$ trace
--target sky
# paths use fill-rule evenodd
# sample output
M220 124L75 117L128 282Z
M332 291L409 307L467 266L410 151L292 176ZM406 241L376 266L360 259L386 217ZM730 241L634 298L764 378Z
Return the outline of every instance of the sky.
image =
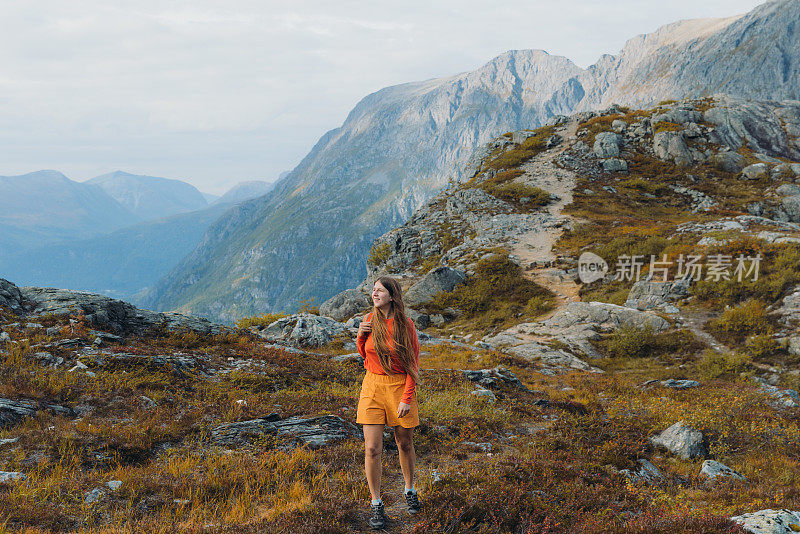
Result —
M505 1L498 3L471 0L341 1L320 0L136 1L0 0L0 175L16 175L43 169L57 169L78 182L115 170L185 180L207 193L221 194L242 180L275 180L281 172L295 167L325 132L339 126L361 98L385 86L445 76L475 69L507 50L536 48L567 57L584 69L605 53L616 54L629 38L681 19L731 16L747 12L762 2L739 0L619 0Z

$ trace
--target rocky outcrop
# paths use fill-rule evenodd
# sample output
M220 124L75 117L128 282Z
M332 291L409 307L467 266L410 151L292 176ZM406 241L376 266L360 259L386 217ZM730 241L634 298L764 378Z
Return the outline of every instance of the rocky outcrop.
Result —
M731 520L742 525L747 531L756 534L791 534L800 530L800 512L786 509L777 510L769 509L765 509L759 511L731 517Z
M544 321L544 325L553 328L565 329L580 325L591 325L604 329L613 329L623 326L629 326L637 328L643 328L648 324L656 332L664 331L670 327L669 322L657 315L628 308L609 303L590 301L592 302L570 302L561 310L550 318Z
M94 293L63 289L32 287L18 288L22 298L30 303L26 312L27 317L34 317L45 314L66 315L83 313L90 325L102 328L109 328L119 333L142 333L151 328L163 327L169 330L189 330L202 333L217 334L229 329L202 318L172 312L160 313L139 309L127 302Z
M619 472L629 480L634 483L653 484L663 480L664 478L659 469L646 459L639 459L637 462L639 467L635 469L621 469Z
M329 317L337 321L343 321L364 310L372 305L371 301L360 291L356 289L348 289L332 297L320 305L319 311L322 316Z
M0 278L0 306L8 308L13 312L18 314L24 312L22 302L23 304L23 297L18 287L7 280Z
M0 428L6 428L19 423L25 419L33 416L39 411L46 410L55 415L73 417L77 414L70 408L59 405L43 403L32 400L13 400L0 398Z
M307 418L298 416L281 419L278 415L273 413L264 418L224 424L213 429L211 433L211 442L215 444L233 447L243 447L251 445L257 440L269 435L275 436L280 442L276 447L285 450L289 450L305 445L312 449L316 449L341 440L360 436L360 429L354 425L335 415L329 415Z
M671 312L678 310L670 303L685 297L689 294L690 279L686 278L678 280L664 282L660 282L648 280L640 280L634 283L625 302L625 306L639 310L659 310Z

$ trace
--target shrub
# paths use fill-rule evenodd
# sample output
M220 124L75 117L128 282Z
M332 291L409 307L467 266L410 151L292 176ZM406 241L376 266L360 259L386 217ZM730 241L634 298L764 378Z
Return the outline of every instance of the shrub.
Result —
M526 140L518 146L508 149L493 158L486 163L486 167L497 170L502 169L513 169L542 152L546 149L546 141L553 133L555 126L546 126L536 130L536 134Z
M772 330L772 326L768 317L763 302L756 300L749 300L737 306L725 310L721 316L709 322L709 329L724 339L736 342L741 342L750 335L769 334Z
M381 243L374 243L371 247L367 262L370 265L374 267L383 264L390 257L391 253L390 247L388 243L383 242Z
M679 124L674 123L665 121L658 121L653 127L654 133L665 131L683 131L683 126Z
M753 360L761 360L771 357L779 349L780 345L773 337L767 334L760 334L748 338L745 343L746 350Z
M281 318L286 317L288 314L281 312L276 313L267 313L260 316L253 316L242 318L236 322L236 327L244 329L254 326L265 327Z
M503 200L515 202L520 202L522 198L527 198L526 205L543 206L550 202L550 193L538 187L517 183L510 183L497 186L491 185L484 188L489 194Z
M311 299L304 299L300 301L300 306L298 309L298 313L306 313L310 314L319 315L319 307L313 305L314 297L309 298Z
M722 377L734 377L747 370L752 362L751 358L748 354L736 351L722 353L711 349L706 349L703 354L697 365L698 371L703 378L710 379Z

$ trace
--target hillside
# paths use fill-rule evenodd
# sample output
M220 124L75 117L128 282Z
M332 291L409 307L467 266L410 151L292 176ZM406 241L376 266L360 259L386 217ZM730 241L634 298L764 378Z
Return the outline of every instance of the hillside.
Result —
M202 245L165 276L143 302L154 309L182 309L227 322L255 313L295 309L301 300L311 298L322 301L361 280L370 244L376 237L407 220L413 212L449 182L465 178L465 164L476 148L507 131L540 126L553 116L615 103L652 105L663 99L706 96L721 91L734 95L770 99L798 99L798 38L796 21L800 13L800 0L765 3L744 16L673 23L649 35L633 37L617 56L605 55L585 71L567 59L538 50L516 50L500 55L477 70L443 78L388 87L365 97L351 112L341 127L326 133L303 161L265 197L229 214L208 232Z
M417 518L405 515L396 445L387 429L383 483L390 532L718 533L791 532L800 527L798 358L800 354L800 164L800 104L794 101L758 102L722 97L665 103L639 111L618 107L556 118L545 128L508 132L481 148L466 179L430 199L403 224L372 242L365 288L381 272L401 278L421 337L420 426L415 430L416 482L423 509ZM131 531L365 532L369 496L363 472L363 439L354 420L363 366L352 339L367 302L357 288L321 306L330 317L307 314L254 317L236 329L149 312L96 296L0 283L0 472L0 505L8 529ZM736 256L762 254L759 276L675 276L679 255ZM593 252L610 266L608 274L583 284L575 266L582 253ZM616 261L625 255L646 257L642 280L614 278ZM650 268L649 256L673 262L663 283Z

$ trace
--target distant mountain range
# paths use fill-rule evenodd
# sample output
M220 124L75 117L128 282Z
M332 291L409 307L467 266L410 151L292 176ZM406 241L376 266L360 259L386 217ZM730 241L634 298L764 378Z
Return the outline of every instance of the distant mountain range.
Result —
M552 116L619 103L641 107L664 100L722 92L760 99L797 99L800 94L800 28L800 0L788 0L765 3L746 15L717 19L679 21L652 33L631 38L618 55L605 55L586 70L567 59L538 50L518 50L505 53L474 71L443 78L389 87L367 96L352 110L342 126L325 134L301 163L266 196L237 206L209 227L200 245L141 299L144 306L159 310L177 309L228 322L240 316L274 310L293 310L301 299L314 297L317 303L361 281L366 273L365 262L372 240L404 220L451 179L460 180L466 162L476 148L507 131L540 126Z
M135 299L135 295L153 284L196 247L208 226L236 203L266 193L274 184L261 181L246 181L236 185L209 206L203 194L190 184L177 180L132 174L120 171L100 176L84 182L76 182L56 171L40 171L18 176L0 178L0 276L16 280L23 284L95 291L119 298Z

